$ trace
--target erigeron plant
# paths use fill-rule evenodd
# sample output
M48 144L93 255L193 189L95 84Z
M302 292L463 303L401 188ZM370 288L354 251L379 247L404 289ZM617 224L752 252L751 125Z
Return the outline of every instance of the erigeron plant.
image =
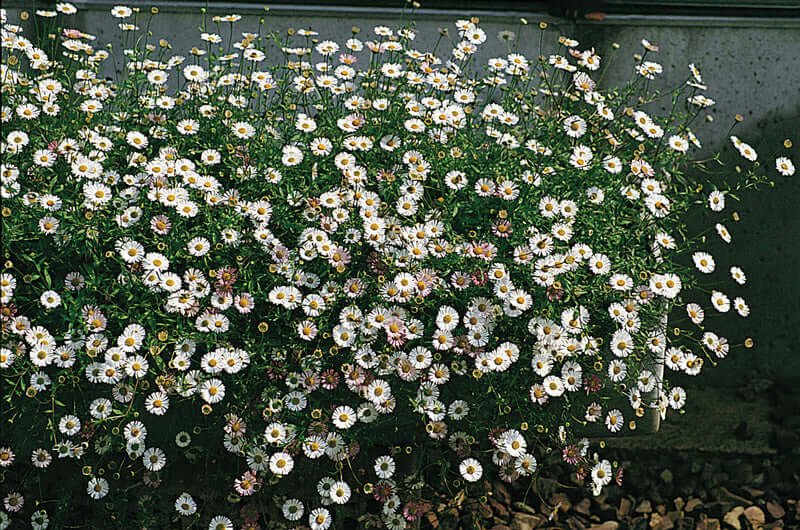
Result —
M685 84L662 96L651 90L662 70L653 44L643 40L630 84L610 91L596 87L604 58L570 38L560 37L558 55L522 54L520 49L478 65L473 56L487 38L477 19L461 20L430 50L416 49L414 24L377 28L339 40L320 40L312 29L277 35L264 23L243 28L238 15L203 17L201 40L186 56L172 54L170 44L148 45L151 14L119 5L111 10L126 49L109 53L88 34L70 27L74 5L34 13L46 38L34 44L3 16L2 45L2 350L1 527L24 517L37 529L86 511L108 524L194 525L217 529L277 524L329 528L340 505L356 505L361 523L396 529L415 524L431 496L445 490L457 498L485 495L487 477L528 484L540 475L547 455L559 455L596 495L622 471L593 450L581 433L587 423L603 423L610 433L633 428L648 408L661 415L684 406L686 392L651 372L655 363L696 376L707 359L725 358L731 345L713 332L712 315L750 312L742 296L702 287L707 274L745 284L743 269L716 264L704 236L688 236L687 215L703 207L719 215L715 233L729 244L726 202L770 179L752 147L731 136L745 167L723 178L699 172L690 153L701 146L690 127L712 103L698 69L690 64ZM530 28L525 21L509 46L542 39L546 25ZM647 106L661 96L673 99L669 116L650 116ZM110 61L122 69L115 81L97 74ZM781 155L773 170L790 177L795 166ZM85 501L63 494L77 482ZM631 406L618 408L609 395L621 395Z

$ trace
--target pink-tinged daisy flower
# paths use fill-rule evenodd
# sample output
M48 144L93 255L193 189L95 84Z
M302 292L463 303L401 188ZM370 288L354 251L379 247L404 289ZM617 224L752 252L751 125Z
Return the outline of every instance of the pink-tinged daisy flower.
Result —
M234 481L234 488L239 495L243 496L247 496L251 495L260 489L261 480L256 477L253 471L248 470L239 478Z
M497 236L501 238L508 238L513 232L510 220L500 220L495 222L492 228L492 232Z
M322 373L320 378L321 380L322 387L327 390L335 390L339 384L340 378L339 374L333 369L329 368Z
M450 285L458 290L464 290L472 285L472 279L470 275L462 271L457 271L452 274L450 281Z
M224 428L225 432L230 434L235 437L241 437L246 433L247 429L247 425L245 421L241 419L238 415L234 414L228 414L227 417L227 422Z
M172 227L172 223L166 215L159 215L152 217L150 223L150 227L156 234L161 235L167 235Z
M0 447L0 467L8 467L12 465L15 459L15 454L10 447Z
M580 461L581 455L580 447L574 444L570 444L563 449L562 454L562 459L567 463L571 465L576 465Z
M530 390L530 396L532 401L537 404L542 405L546 403L549 399L549 396L545 390L545 387L541 384L536 383L532 386Z
M359 278L349 278L345 283L343 287L343 292L350 298L357 298L365 294L365 286L363 280Z
M315 372L310 371L306 371L301 375L300 380L301 384L309 393L313 391L320 387L321 381L319 375Z
M238 278L238 271L232 267L224 267L216 270L216 277L215 288L221 291L228 292L234 285Z
M416 521L420 519L423 513L423 508L421 504L416 502L407 502L403 507L403 517L408 521L412 522Z
M328 261L331 266L339 268L348 265L351 261L351 255L349 250L341 246L337 246L331 251L329 256Z

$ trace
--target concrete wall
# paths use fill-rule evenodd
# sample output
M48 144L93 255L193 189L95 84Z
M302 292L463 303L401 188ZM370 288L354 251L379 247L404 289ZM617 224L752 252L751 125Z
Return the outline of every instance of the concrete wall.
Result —
M746 336L755 339L755 348L739 349L713 369L707 369L701 381L727 387L734 391L761 378L792 377L800 384L800 353L794 333L800 330L800 283L795 266L800 260L800 174L790 179L777 175L774 170L774 159L778 151L798 162L800 156L800 19L719 19L676 17L665 18L628 16L611 18L601 22L582 21L577 26L575 36L605 52L614 41L622 46L618 62L603 81L610 86L626 82L629 76L630 55L643 37L660 45L660 50L652 59L664 65L663 87L673 87L682 82L687 64L693 62L701 69L703 80L710 86L706 94L717 102L708 110L714 121L697 127L695 132L704 144L702 156L721 150L726 164L722 171L733 174L736 163L746 166L732 148L728 136L734 134L755 147L761 161L775 178L775 189L744 194L742 203L729 209L739 211L741 222L725 221L734 238L734 245L726 245L713 236L711 251L721 266L740 265L748 275L748 284L740 291L752 309L748 319L725 318L727 326L721 328L732 344L741 344ZM736 114L745 119L729 133ZM782 145L785 138L792 139L794 146L787 151ZM668 114L667 101L659 112Z
M696 128L707 153L722 148L729 173L737 162L727 138L736 113L745 117L734 133L758 149L761 161L772 168L774 155L786 137L796 144L788 153L799 166L800 162L800 19L757 19L696 17L610 16L601 21L556 19L541 13L520 11L463 13L431 9L417 11L418 49L430 49L439 37L438 27L446 27L455 35L454 20L477 15L489 38L478 56L479 62L508 52L506 43L497 39L499 30L515 30L520 52L531 58L551 51L558 34L579 39L582 48L593 46L603 58L607 57L614 41L622 46L604 79L607 86L625 82L630 75L634 53L641 52L640 39L645 38L660 45L660 51L650 57L663 64L665 72L660 85L668 90L685 80L687 63L697 63L709 88L707 95L718 103L708 111L715 121ZM800 330L800 281L797 276L797 265L800 261L800 175L790 179L776 177L776 190L746 194L744 205L735 207L743 221L727 223L737 243L733 248L721 244L712 248L722 265L743 264L750 284L745 292L752 311L750 318L724 330L734 344L751 335L757 343L752 350L740 350L708 373L702 382L735 387L771 371L800 377L800 353L794 333ZM266 27L285 35L288 28L310 28L320 32L320 39L332 38L341 42L358 25L366 36L375 24L395 25L403 13L390 8L345 8L281 5L272 5L268 15L259 5L210 3L209 14L239 13L245 18L235 24L235 30L257 32L260 18ZM189 55L188 50L198 43L201 2L126 2L131 6L139 5L145 15L137 22L144 27L151 5L160 9L151 26L155 42L164 37L174 46L173 53ZM74 26L96 34L100 41L111 42L119 49L119 31L107 12L118 2L75 2L81 10L74 18ZM5 1L12 22L18 20L20 10L31 10L31 2ZM548 21L543 50L539 50L538 21ZM520 17L528 19L529 26L520 25Z

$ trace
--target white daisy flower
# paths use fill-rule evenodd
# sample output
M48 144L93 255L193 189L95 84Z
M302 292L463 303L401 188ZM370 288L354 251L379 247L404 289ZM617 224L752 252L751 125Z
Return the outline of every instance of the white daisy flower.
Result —
M669 406L673 409L678 410L682 408L685 404L687 397L685 390L681 387L673 387L670 391L668 395L668 400Z
M149 394L145 401L146 410L152 414L157 415L164 415L169 407L169 398L166 393L159 391Z
M695 252L692 257L695 265L698 270L703 273L708 274L712 273L715 269L715 261L712 255L706 252Z
M294 464L294 459L287 453L279 452L271 455L269 462L270 471L277 475L287 475L292 471Z
M587 129L587 125L585 120L579 116L574 115L567 118L563 121L563 129L568 136L574 138L578 138L584 135Z
M694 303L689 303L686 307L687 314L694 324L698 325L702 323L704 319L704 311L702 307L698 304Z
M58 307L61 303L61 298L59 294L55 291L51 290L47 290L41 294L40 298L40 302L45 308L50 309Z
M479 461L474 458L467 458L460 463L459 469L462 476L467 482L476 482L482 477L483 469Z
M594 465L591 471L591 475L593 483L604 486L611 482L612 478L612 470L610 462L607 460L602 460Z
M71 415L64 415L59 422L59 428L60 432L69 436L72 436L76 434L80 431L81 425L80 421L78 417L70 414Z
M351 495L351 489L347 483L343 481L336 481L331 485L330 492L330 497L334 503L339 504L344 504L350 499Z
M326 508L320 507L310 511L308 520L311 530L326 530L332 525L332 518L329 511Z
M688 150L689 145L687 141L679 136L673 135L668 140L670 148L674 150L685 154Z
M159 448L147 448L142 455L142 460L145 467L146 468L151 471L160 471L166 464L166 456L163 450Z
M228 517L221 515L217 515L211 519L208 526L208 530L235 530L232 521Z
M445 305L440 307L436 319L436 324L438 328L445 330L451 330L458 326L460 318L458 313L454 308Z
M542 384L547 395L552 397L556 397L560 396L564 393L565 389L563 380L559 377L554 375L550 375L545 377Z
M591 271L595 274L599 275L603 275L609 273L611 266L611 261L605 254L595 253L589 261L589 266Z
M736 266L731 266L730 271L731 277L740 285L744 285L747 279L745 274L743 270Z
M742 297L736 297L733 302L734 307L738 314L743 317L747 317L750 313L750 308Z
M610 342L611 344L611 351L618 357L624 358L632 353L635 345L632 337L626 330L617 330L614 334Z
M210 404L216 403L222 400L225 394L225 386L220 379L212 378L201 383L198 389L203 400Z
M623 416L620 410L614 409L607 413L605 421L605 424L609 431L613 432L617 432L621 430L623 426Z
M87 487L87 492L92 499L100 499L104 497L109 493L110 489L109 484L107 480L101 477L94 477L89 480Z
M626 378L627 372L627 366L623 360L619 359L614 359L609 363L608 372L609 377L612 382L620 382Z
M186 516L193 515L196 511L197 507L196 503L190 494L184 492L177 498L174 504L176 511L181 515Z
M357 419L356 411L350 407L345 405L342 405L333 410L332 417L332 422L337 428L346 430L353 426Z
M784 176L790 176L794 175L795 171L795 166L789 158L785 157L780 157L775 160L776 169L779 173Z
M385 455L379 457L375 460L374 469L375 473L379 478L384 479L390 478L394 474L396 467L394 459L391 456Z
M712 292L711 299L711 304L717 311L721 312L725 312L729 311L730 307L730 301L728 297L723 293L716 290Z
M290 521L297 521L303 516L304 512L304 505L300 500L293 498L285 500L282 506L282 512L285 518Z
M715 190L709 194L708 200L709 206L713 211L718 212L723 210L725 206L725 197L723 193L717 190Z

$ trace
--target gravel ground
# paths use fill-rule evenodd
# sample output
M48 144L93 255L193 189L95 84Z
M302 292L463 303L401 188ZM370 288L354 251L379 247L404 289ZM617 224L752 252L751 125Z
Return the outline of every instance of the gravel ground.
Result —
M566 477L566 482L540 479L531 491L521 491L497 482L490 485L492 492L486 503L445 501L433 508L422 528L476 528L496 530L524 530L543 528L611 530L620 529L744 529L800 528L800 459L795 455L776 455L766 458L760 455L682 451L659 451L615 449L606 453L626 467L623 488L612 484L600 497L593 497Z

